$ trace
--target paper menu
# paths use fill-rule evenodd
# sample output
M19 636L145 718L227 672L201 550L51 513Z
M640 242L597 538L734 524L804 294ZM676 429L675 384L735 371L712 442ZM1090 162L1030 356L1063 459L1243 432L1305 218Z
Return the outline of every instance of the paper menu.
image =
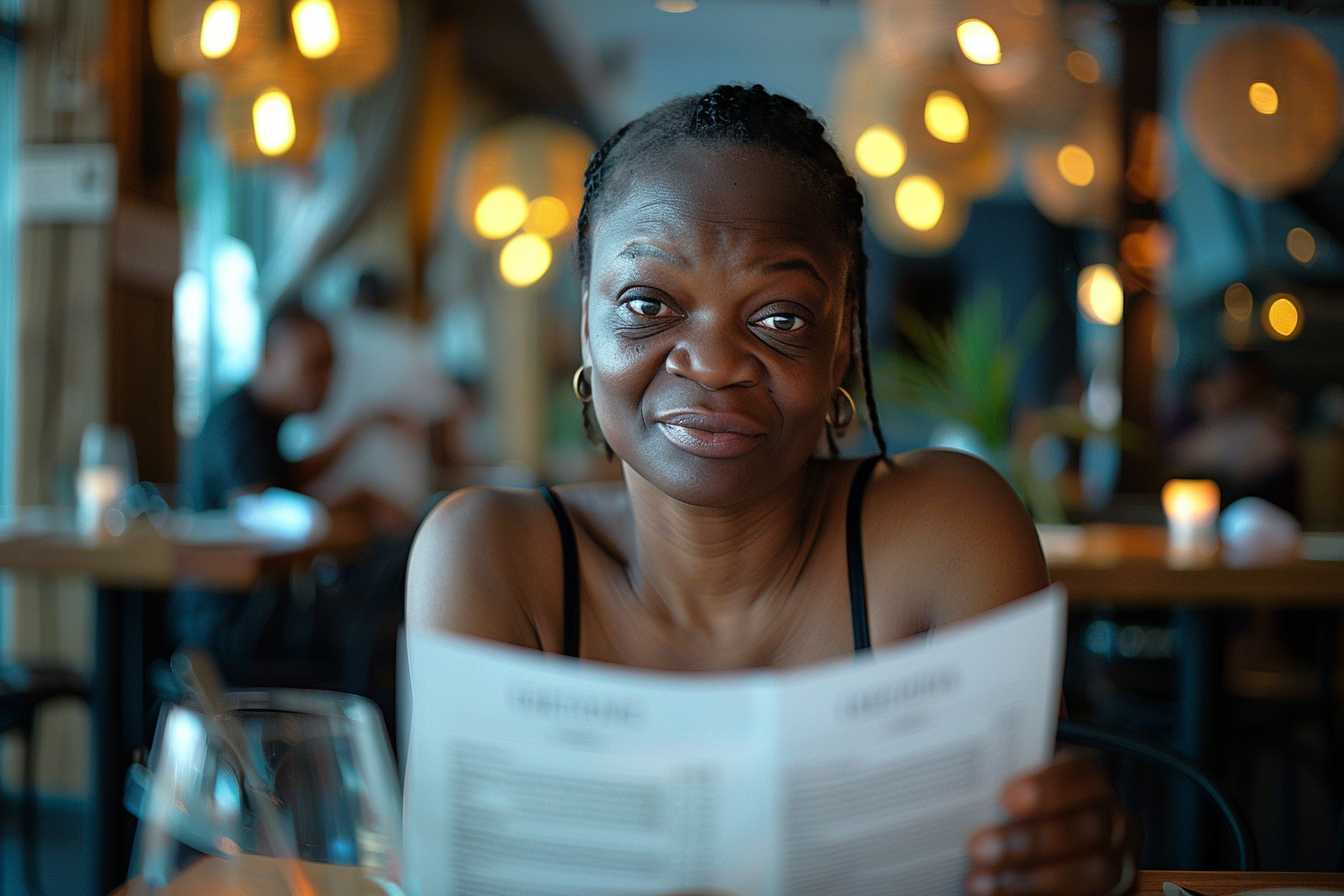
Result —
M869 654L802 668L707 674L667 673L585 662L454 636L413 631L408 640L412 699L404 826L408 867L424 895L657 894L713 891L751 896L958 893L966 865L965 844L969 832L1000 817L997 800L1005 780L1050 758L1058 710L1065 614L1065 594L1058 586L965 621Z

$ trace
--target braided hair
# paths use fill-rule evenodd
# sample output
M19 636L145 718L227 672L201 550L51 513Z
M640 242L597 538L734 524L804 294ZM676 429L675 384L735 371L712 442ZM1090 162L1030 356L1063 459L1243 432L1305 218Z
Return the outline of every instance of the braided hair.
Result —
M685 141L758 147L774 152L797 165L806 186L824 200L822 207L831 215L839 236L850 249L850 264L844 297L855 325L850 339L858 345L858 384L853 363L845 379L853 387L857 384L864 396L871 428L881 454L888 454L873 395L868 339L866 289L868 260L862 244L863 199L856 182L825 135L824 125L805 107L789 98L769 93L759 84L749 87L722 85L705 94L674 99L619 129L592 155L585 173L583 206L578 217L575 248L580 279L586 283L590 273L592 223L633 176L637 161ZM598 431L590 404L585 404L583 422L588 437L611 453ZM826 436L832 455L838 453L833 432L828 422Z

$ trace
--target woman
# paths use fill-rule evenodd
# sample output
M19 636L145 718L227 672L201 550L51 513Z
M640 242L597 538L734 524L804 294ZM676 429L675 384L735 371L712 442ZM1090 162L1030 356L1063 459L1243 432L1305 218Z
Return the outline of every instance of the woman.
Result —
M623 464L624 482L535 492L477 488L452 495L426 520L413 551L408 584L409 623L594 660L660 669L715 670L814 663L925 632L1044 588L1049 579L1032 522L1009 487L987 465L962 454L932 451L864 461L819 458L818 449L857 416L849 393L861 387L876 442L886 452L869 387L861 194L817 121L800 105L756 87L727 87L669 103L620 130L591 158L576 243L583 295L582 366L574 378L590 430ZM967 893L1105 893L1128 888L1135 831L1096 762L1064 751L1050 767L1010 784L1002 799L1013 821L974 835Z

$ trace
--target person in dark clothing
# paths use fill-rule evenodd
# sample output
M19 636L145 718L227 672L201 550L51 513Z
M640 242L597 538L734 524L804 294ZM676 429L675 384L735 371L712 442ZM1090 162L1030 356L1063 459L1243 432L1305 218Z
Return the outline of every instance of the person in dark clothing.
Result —
M169 633L178 644L204 647L214 653L231 684L251 686L301 685L338 687L357 692L369 692L371 681L388 679L386 673L370 670L369 664L391 665L392 657L381 658L389 626L393 640L402 615L405 568L411 537L408 519L381 506L375 497L361 494L330 508L335 528L362 547L353 562L329 570L328 582L306 581L303 588L286 581L266 582L246 595L179 588L169 605ZM268 320L262 357L251 380L212 408L194 444L183 487L187 502L194 511L224 510L237 498L275 487L300 491L332 465L357 433L372 421L361 422L319 454L295 462L285 459L277 446L280 427L289 415L316 412L328 393L334 357L327 326L296 303L282 305Z

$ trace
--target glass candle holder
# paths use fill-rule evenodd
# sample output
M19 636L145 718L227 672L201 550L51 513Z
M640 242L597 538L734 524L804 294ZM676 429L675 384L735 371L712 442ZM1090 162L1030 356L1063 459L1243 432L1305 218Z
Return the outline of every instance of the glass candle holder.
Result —
M1220 503L1220 492L1216 483L1209 480L1190 480L1174 479L1167 482L1162 489L1162 503L1167 522L1169 558L1179 562L1187 562L1211 557L1217 553L1219 543L1217 527Z

